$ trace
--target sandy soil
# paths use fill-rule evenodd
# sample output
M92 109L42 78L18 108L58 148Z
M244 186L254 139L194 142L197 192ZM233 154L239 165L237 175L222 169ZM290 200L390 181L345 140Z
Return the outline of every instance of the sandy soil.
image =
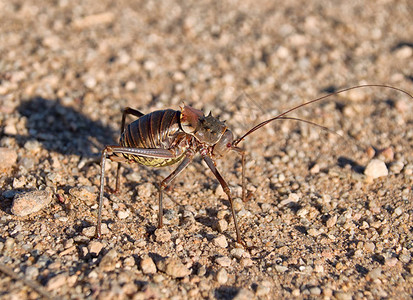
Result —
M250 299L299 298L347 299L410 298L413 294L413 207L412 203L413 167L413 99L400 92L383 88L365 88L338 95L296 111L292 116L309 120L338 132L342 137L302 122L278 121L257 131L240 144L247 152L248 202L241 202L241 163L235 153L217 161L217 167L228 182L236 199L237 215L245 247L235 244L235 232L226 197L206 165L198 157L166 192L163 230L156 230L158 208L156 183L170 173L174 168L154 169L133 165L123 166L121 193L106 192L103 211L104 233L101 241L94 238L97 210L100 150L118 140L122 107L130 106L146 113L159 109L177 109L184 103L221 117L238 137L254 125L298 104L336 90L360 84L388 84L413 93L413 7L410 1L181 1L50 1L3 1L0 6L0 142L2 161L0 181L0 299L36 299L40 297L70 299ZM41 190L43 199L27 193L28 200L39 199L49 205L27 216L17 216L12 203L18 194ZM385 162L388 175L373 179L363 171L373 158ZM110 187L114 188L116 163L108 162L107 179Z

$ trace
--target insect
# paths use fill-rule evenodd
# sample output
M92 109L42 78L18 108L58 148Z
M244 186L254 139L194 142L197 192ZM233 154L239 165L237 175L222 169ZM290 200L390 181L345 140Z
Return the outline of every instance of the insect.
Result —
M164 190L192 161L195 154L199 153L222 187L228 198L235 228L237 242L243 244L233 204L233 198L228 185L217 169L215 161L222 158L230 151L234 151L241 156L242 172L242 200L246 199L245 164L245 151L237 145L255 131L275 120L286 119L303 121L329 130L329 129L309 121L287 116L289 113L302 107L322 100L333 95L358 88L367 87L381 87L393 89L404 93L413 98L409 93L391 86L381 85L361 85L338 91L304 103L288 110L253 127L240 137L235 139L233 134L226 124L210 114L206 117L203 112L194 108L187 106L182 107L180 111L170 109L155 111L148 114L144 114L132 108L125 108L122 115L121 132L119 145L110 145L105 147L101 156L101 169L99 203L97 226L97 237L101 238L102 209L105 175L105 162L107 157L113 161L135 163L152 167L161 167L178 164L175 170L159 183L159 197L158 228L163 227L163 196ZM126 115L132 115L139 118L125 127ZM118 164L116 179L116 190L119 190L120 180L120 164Z

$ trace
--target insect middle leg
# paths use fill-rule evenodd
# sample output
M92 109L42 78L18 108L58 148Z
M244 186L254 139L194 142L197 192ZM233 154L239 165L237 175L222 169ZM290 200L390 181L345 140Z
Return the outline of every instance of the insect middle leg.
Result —
M172 151L165 149L154 149L136 148L124 147L116 145L111 146L106 146L102 152L101 161L101 176L100 183L99 206L98 210L97 233L97 237L101 238L101 228L102 212L103 200L105 177L105 170L106 158L120 162L128 160L124 157L115 155L118 154L128 154L134 156L139 156L155 158L163 158L165 159L176 158L176 156ZM163 221L162 223L163 212L162 199L163 189L178 175L187 167L192 160L194 154L192 151L188 151L184 159L173 172L160 183L159 207L158 222L158 228L162 227Z
M232 214L233 217L237 240L238 243L242 244L241 238L238 225L234 208L233 204L233 200L231 194L228 184L226 182L217 170L213 161L210 157L206 156L203 156L203 158L206 163L221 185L224 191L227 195L229 201Z
M122 135L125 129L125 125L126 117L127 115L131 115L135 116L139 118L143 116L145 114L135 109L128 107L127 107L123 109L122 114L122 119L121 124L120 135ZM122 164L118 163L116 177L115 193L118 193L120 188L120 171L121 165Z
M105 177L105 173L106 157L114 161L121 162L128 161L128 159L122 155L115 155L118 154L128 154L132 156L139 156L155 158L163 158L165 159L176 158L176 154L169 150L165 149L150 149L134 148L124 147L116 145L106 146L102 152L101 159L101 174L100 183L99 206L98 210L97 233L97 237L100 238L101 236L101 226L102 212L103 200Z
M192 162L193 157L193 153L189 151L188 151L185 158L183 160L173 172L163 180L161 182L159 185L159 201L158 222L158 228L162 228L163 224L163 191L171 182L174 179Z

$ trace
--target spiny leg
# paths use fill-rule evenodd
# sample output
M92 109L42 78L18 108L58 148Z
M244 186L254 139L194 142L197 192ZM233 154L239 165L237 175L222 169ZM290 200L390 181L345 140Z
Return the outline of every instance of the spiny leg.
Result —
M242 244L241 238L237 221L230 190L227 183L226 182L217 170L213 161L210 157L206 156L203 156L203 158L206 163L221 185L224 191L227 195L229 202L230 202L230 206L233 218L236 232L237 240L238 243Z
M163 179L159 185L159 199L158 224L158 228L162 228L163 224L163 191L171 182L174 179L190 164L193 158L193 153L188 151L185 158L183 160L173 172L168 176L164 179Z
M135 116L139 118L143 116L144 114L137 110L129 107L125 107L122 113L122 120L121 124L120 135L122 135L125 129L125 125L126 115L131 115ZM117 193L119 191L120 187L120 171L121 165L122 164L118 163L116 176L116 180L115 193Z

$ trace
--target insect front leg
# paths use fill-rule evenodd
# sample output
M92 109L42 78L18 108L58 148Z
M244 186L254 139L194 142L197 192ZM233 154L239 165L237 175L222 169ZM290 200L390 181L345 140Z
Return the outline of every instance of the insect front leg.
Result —
M163 180L161 182L159 185L159 201L158 222L158 228L162 228L163 224L163 191L170 183L170 182L178 176L192 161L193 157L194 154L192 152L188 151L185 158L183 160L173 172Z
M224 191L227 195L229 201L232 214L234 222L235 230L236 230L237 242L241 244L242 244L241 238L237 221L232 198L230 190L228 185L216 168L214 163L212 159L211 158L207 156L203 156L203 158L206 163L221 185Z
M122 117L120 133L122 135L125 129L125 125L126 115L131 115L135 116L139 118L143 116L144 114L137 110L129 107L125 107L122 113ZM118 163L116 176L116 180L115 193L117 193L119 191L120 187L120 171L121 165L122 164Z

